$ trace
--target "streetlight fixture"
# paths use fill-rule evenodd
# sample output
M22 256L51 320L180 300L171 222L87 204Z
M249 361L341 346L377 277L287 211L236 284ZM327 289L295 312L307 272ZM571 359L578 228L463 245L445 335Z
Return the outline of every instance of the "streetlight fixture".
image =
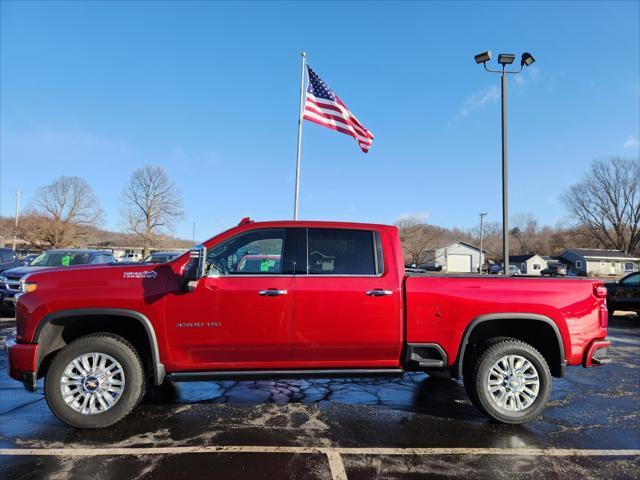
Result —
M521 67L528 66L534 63L535 61L534 57L529 53L525 51L522 55L521 60Z
M486 51L475 56L474 58L476 62L476 63L481 64L479 63L484 63L491 60L491 51Z
M500 54L498 58L498 63L499 63L504 66L508 65L513 63L515 59L515 55L513 54Z
M509 274L509 248L508 237L509 233L508 224L508 185L507 152L507 103L506 98L507 90L506 74L519 74L524 68L529 66L535 62L534 57L528 52L524 52L521 57L520 70L506 70L506 66L514 62L516 54L499 54L498 59L498 63L503 67L499 70L495 70L488 68L486 63L491 60L491 52L487 51L479 54L474 57L477 64L482 63L484 68L487 72L501 74L501 99L502 121L502 197L503 229L503 270L505 275Z

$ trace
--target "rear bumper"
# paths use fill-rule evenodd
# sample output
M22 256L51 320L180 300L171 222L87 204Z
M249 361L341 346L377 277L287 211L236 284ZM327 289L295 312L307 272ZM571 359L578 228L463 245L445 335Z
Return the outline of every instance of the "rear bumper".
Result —
M591 342L585 352L583 359L582 366L586 368L592 368L590 367L601 366L610 363L610 359L607 352L608 347L611 346L611 342L605 339L599 339Z
M14 337L11 336L6 338L6 349L8 352L8 368L10 377L14 379L22 382L27 390L32 391L36 391L37 369L37 360L38 344L25 344L17 343Z

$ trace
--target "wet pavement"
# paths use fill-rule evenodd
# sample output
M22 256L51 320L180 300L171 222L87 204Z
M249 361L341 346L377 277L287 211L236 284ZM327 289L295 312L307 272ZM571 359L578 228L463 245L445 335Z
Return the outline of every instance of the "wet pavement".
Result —
M596 369L569 368L564 379L554 379L552 400L540 419L522 426L506 426L492 423L471 405L460 382L434 379L422 374L408 374L398 380L337 380L169 383L151 390L137 409L121 423L103 430L82 431L65 426L50 413L43 396L42 380L36 393L29 393L6 375L6 352L0 352L0 476L7 479L72 478L113 479L133 478L174 479L347 479L482 478L640 478L640 317L619 315L611 319L609 335L613 342L611 365ZM0 323L0 344L11 327Z

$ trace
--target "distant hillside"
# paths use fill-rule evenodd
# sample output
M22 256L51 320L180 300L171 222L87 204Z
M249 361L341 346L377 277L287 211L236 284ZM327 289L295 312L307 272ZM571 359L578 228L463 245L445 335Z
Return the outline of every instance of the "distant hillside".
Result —
M115 232L101 229L94 227L83 227L84 234L74 247L98 246L125 247L136 247L141 243L135 235L121 232ZM14 221L13 217L0 216L0 246L5 245L11 245L13 241ZM164 236L159 238L154 248L178 248L183 249L191 247L193 243L191 240L182 239L170 236ZM41 245L32 245L33 242L26 241L25 239L20 239L19 243L25 246L25 243L37 248L48 248L47 246Z

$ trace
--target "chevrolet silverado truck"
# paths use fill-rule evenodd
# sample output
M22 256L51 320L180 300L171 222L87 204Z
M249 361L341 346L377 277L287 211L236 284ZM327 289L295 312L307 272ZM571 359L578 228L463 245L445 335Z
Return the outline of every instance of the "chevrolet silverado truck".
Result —
M606 289L600 280L438 274L406 275L401 244L396 227L373 224L299 221L255 222L245 218L239 225L216 236L166 264L114 266L110 269L81 266L32 273L23 279L17 305L17 332L8 342L10 376L35 391L37 378L44 377L44 390L49 407L60 420L78 428L108 427L128 415L142 399L147 385L171 381L279 378L394 376L413 371L462 379L470 400L482 413L497 421L516 425L537 417L549 399L552 377L562 377L567 365L589 367L608 363Z

